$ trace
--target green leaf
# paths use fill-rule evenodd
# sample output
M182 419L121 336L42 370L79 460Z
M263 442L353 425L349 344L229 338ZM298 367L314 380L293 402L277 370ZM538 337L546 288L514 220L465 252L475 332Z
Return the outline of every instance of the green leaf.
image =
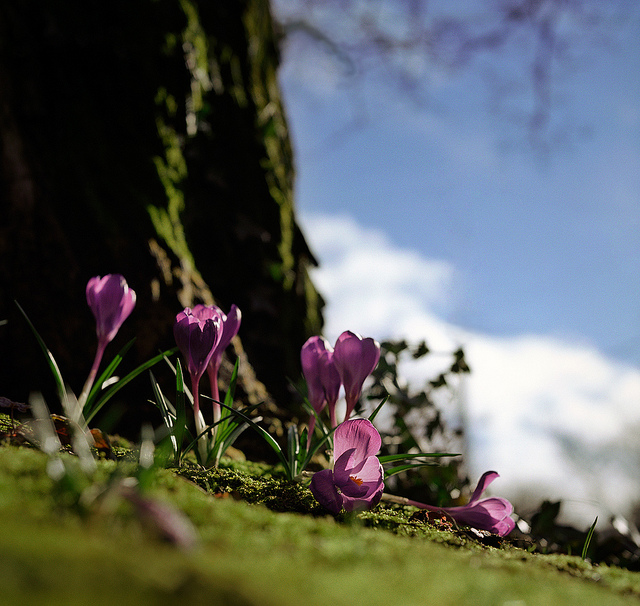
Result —
M134 343L136 339L135 337L124 346L94 383L84 406L84 411L91 410L91 405L93 401L97 396L98 392L102 389L102 385L110 378L111 378L122 360L124 356Z
M253 420L240 411L232 408L224 404L220 405L229 410L234 414L240 417L255 431L263 438L276 454L283 465L288 479L293 479L292 471L286 458L280 446L270 434L261 427L256 424Z
M311 405L307 398L304 396L302 404L305 409L309 414L310 416L314 416L316 420L316 427L319 428L325 439L329 437L334 432L329 430L325 422L319 415Z
M412 357L415 359L419 359L429 353L430 351L425 341L423 339L416 347L412 353Z
M185 383L183 378L182 378L180 382L181 386L181 390L184 394L184 397L189 400L190 403L193 404L193 397L189 389ZM164 357L165 361L175 376L177 373L177 368L172 363L168 357ZM181 369L181 376L183 377L185 375Z
M178 441L176 434L176 419L175 410L165 397L151 370L150 372L152 387L156 398L155 402L159 409L168 432L168 437L175 463L180 463L182 440Z
M224 454L228 448L232 445L242 432L250 426L244 422L242 423L230 423L229 428L228 435L223 439L221 441L218 454L217 455L216 465L218 464L220 459Z
M229 386L227 392L225 396L224 404L229 407L231 407L233 403L237 381L239 365L239 361L240 360L236 359L233 371L230 379Z
M292 475L295 477L298 473L298 461L300 449L299 437L297 425L293 424L288 427L287 436L287 445L288 459Z
M176 418L178 415L178 411L180 410L184 419L186 424L186 400L185 393L184 378L180 360L177 360L176 369L175 368L176 374Z
M46 356L48 364L53 374L59 396L60 402L64 402L66 395L66 391L65 384L58 366L51 352L48 348L23 309L15 299L14 301L16 305L28 324L35 336L40 347Z
M167 405L168 404L155 377L150 370L150 378L155 398L155 401L151 401L160 409L161 415L166 425L170 430L174 424L175 414L171 414Z
M187 431L187 421L183 374L181 364L177 359L176 370L176 404L175 409L176 417L174 433L178 448L177 463L180 463L182 455L182 447L185 435Z
M325 443L329 443L329 448L333 448L333 444L331 442L331 438L335 429L333 429L325 435L321 440L314 444L312 446L309 450L305 459L299 470L300 472L304 470L307 466L315 454Z
M121 389L140 374L154 365L167 356L176 352L178 348L174 347L155 356L132 371L113 385L99 398L90 411L85 411L86 422L89 423L104 405Z
M370 422L374 422L373 421L381 409L384 404L388 401L389 397L389 395L387 395L387 396L383 398L379 405L376 408L371 414L368 419Z
M581 556L584 561L587 556L589 546L592 539L598 520L597 515L587 534L583 548Z
M381 464L397 461L414 459L423 458L436 458L447 457L462 456L458 453L419 453L407 454L385 455L378 457Z
M402 472L410 469L422 467L427 466L433 466L437 463L422 462L424 463L412 464L406 464L392 467L384 471L384 475L385 479Z

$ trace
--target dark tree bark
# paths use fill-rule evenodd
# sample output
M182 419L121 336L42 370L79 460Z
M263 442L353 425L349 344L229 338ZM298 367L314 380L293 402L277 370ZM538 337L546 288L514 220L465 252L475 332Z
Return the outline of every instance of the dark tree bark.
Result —
M291 150L276 79L278 52L267 0L212 2L205 0L115 0L108 2L69 0L43 4L36 0L6 0L0 6L0 320L8 320L0 329L0 395L23 402L32 389L51 393L52 382L44 358L13 302L18 299L46 341L71 387L78 393L91 364L96 345L93 319L85 301L84 288L90 276L122 272L139 297L136 309L106 353L113 355L132 335L138 338L126 361L132 366L173 345L172 318L183 306L215 302L226 311L233 302L244 312L240 338L234 345L242 360L243 387L249 400L268 399L263 383L281 406L292 400L286 379L299 377L299 349L306 337L321 330L321 301L306 272L314 262L295 220L292 192L293 166ZM152 395L145 377L124 394L128 420L140 418L130 409L148 410L143 401Z

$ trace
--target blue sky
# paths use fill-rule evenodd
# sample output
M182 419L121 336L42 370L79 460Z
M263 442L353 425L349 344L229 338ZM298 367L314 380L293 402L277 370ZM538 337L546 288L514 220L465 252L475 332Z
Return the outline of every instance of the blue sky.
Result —
M570 18L563 26L566 40L573 42L562 61L552 64L550 121L532 148L526 123L533 104L527 73L526 39L517 40L502 53L480 53L461 71L451 72L435 64L420 65L420 88L408 97L377 66L352 76L337 57L301 33L290 36L284 48L281 78L297 159L296 201L308 238L321 263L316 279L328 299L327 336L352 328L379 339L394 336L466 348L474 373L456 396L470 422L470 465L475 474L500 464L505 488L516 494L548 480L548 495L581 500L587 516L600 506L609 512L640 495L640 487L631 482L640 447L626 432L640 417L640 21L637 11L630 19L586 36ZM601 469L625 495L612 500L593 477ZM628 456L602 456L623 441ZM406 369L419 382L431 367ZM523 450L524 444L540 454L537 466Z

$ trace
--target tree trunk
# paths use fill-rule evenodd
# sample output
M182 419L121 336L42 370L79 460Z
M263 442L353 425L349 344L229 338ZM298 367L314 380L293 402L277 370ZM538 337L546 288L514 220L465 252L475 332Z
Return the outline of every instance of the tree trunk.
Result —
M243 391L250 402L269 398L262 383L281 406L293 400L286 380L299 378L299 350L306 337L321 330L321 301L306 272L315 262L296 223L292 195L293 161L276 78L278 52L267 0L212 2L208 0L65 0L44 4L36 0L7 0L0 5L0 320L8 320L0 328L0 395L22 402L33 389L50 393L53 383L43 355L13 301L21 303L54 355L68 384L78 393L90 368L96 345L93 319L85 301L85 285L90 276L121 272L138 295L136 309L106 353L108 359L133 335L138 341L125 360L131 368L173 344L172 319L183 306L216 302L225 312L233 302L243 311L240 339L234 345L242 360ZM151 410L145 402L152 394L144 376L122 396L129 427Z

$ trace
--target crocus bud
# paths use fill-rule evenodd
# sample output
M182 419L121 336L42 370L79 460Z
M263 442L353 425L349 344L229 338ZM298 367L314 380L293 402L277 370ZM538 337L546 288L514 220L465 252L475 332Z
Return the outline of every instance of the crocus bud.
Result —
M215 348L220 340L222 329L222 321L219 314L213 314L209 317L204 318L194 314L192 310L187 307L181 312L177 314L173 329L176 344L187 361L187 367L193 381L195 377L199 381L207 366Z
M191 381L196 432L199 436L205 430L205 422L200 410L199 399L199 382L220 340L222 331L222 320L219 313L214 310L210 313L198 308L195 313L192 309L187 307L181 312L177 314L173 329L176 342L187 362L187 366ZM203 434L198 441L198 447L203 463L207 458L207 438Z
M241 311L234 303L230 309L229 314L224 314L220 308L214 305L208 306L200 304L194 307L192 311L194 315L201 319L205 319L209 317L218 317L221 322L221 334L220 339L214 350L208 366L209 379L215 379L215 383L217 387L217 374L219 370L224 352L238 332L241 324ZM214 399L218 399L216 386ZM212 380L212 389L214 381Z
M224 351L238 332L241 321L241 314L240 310L236 305L232 305L228 315L224 314L220 308L214 305L207 306L200 304L193 308L192 313L197 317L201 319L214 318L219 318L221 325L220 333L220 338L217 344L214 348L210 359L207 365L207 371L209 378L211 391L214 423L220 420L221 414L219 401L218 374Z
M210 363L217 371L221 363L223 353L230 344L232 340L237 334L240 327L242 314L239 308L234 304L232 304L228 314L221 313L222 321L222 333L220 341L215 349Z
M124 277L119 274L108 274L103 277L97 276L90 279L86 287L86 294L87 302L96 320L96 330L99 341L106 344L114 338L125 319L131 314L136 302L136 292L129 288Z
M335 416L335 407L341 384L341 380L333 360L333 349L323 337L313 336L306 341L301 350L301 361L303 374L307 383L309 400L316 413L320 413L327 404L332 427L336 427ZM309 433L312 433L315 422L315 417L311 417L310 422Z
M87 302L96 320L96 332L98 339L98 344L94 361L78 401L80 408L84 407L93 384L103 355L107 345L114 338L125 319L131 314L136 302L136 292L129 288L124 277L119 274L108 274L103 277L97 276L91 278L88 282L86 288L86 296Z
M349 419L360 397L364 381L377 365L380 355L380 344L372 338L364 338L350 331L346 331L338 337L334 350L333 359L345 389L345 396L347 407L345 420Z

